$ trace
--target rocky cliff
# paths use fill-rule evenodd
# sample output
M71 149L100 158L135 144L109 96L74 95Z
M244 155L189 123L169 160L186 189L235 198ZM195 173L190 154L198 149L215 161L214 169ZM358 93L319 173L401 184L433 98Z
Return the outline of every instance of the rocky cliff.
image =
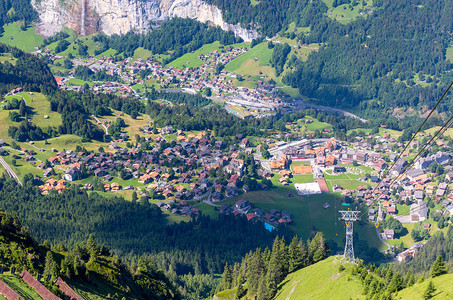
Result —
M41 20L38 30L42 35L48 36L60 30L64 26L71 28L81 35L103 32L109 35L126 33L132 29L142 31L150 27L150 24L175 17L190 18L203 22L210 22L226 30L231 30L246 41L250 41L258 35L255 31L247 30L239 26L226 23L223 19L222 13L216 6L210 5L201 0L32 0L32 4L38 12Z

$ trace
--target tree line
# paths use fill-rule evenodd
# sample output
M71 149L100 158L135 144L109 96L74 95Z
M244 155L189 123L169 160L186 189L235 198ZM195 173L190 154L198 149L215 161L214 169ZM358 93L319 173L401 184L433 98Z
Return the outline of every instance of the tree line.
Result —
M95 55L99 54L110 48L117 50L119 53L123 53L125 57L132 57L137 48L142 47L150 51L154 54L170 54L169 58L165 59L164 64L173 60L187 53L197 50L202 46L217 41L224 45L234 44L242 41L242 39L235 37L234 33L230 31L224 31L219 27L211 26L206 23L201 23L191 19L173 18L173 19L163 22L160 27L150 31L143 35L132 32L132 31L122 35L114 35L110 36L102 35L94 35L93 41L103 43L102 49L98 50Z
M71 285L76 283L96 289L99 282L110 287L111 291L121 294L125 294L128 298L139 299L180 299L180 295L175 286L153 262L149 257L144 256L133 263L125 263L115 254L104 245L98 245L92 235L69 248L63 243L53 246L46 240L40 245L29 233L27 227L22 225L17 215L12 215L0 210L0 232L3 237L0 243L1 255L0 259L2 267L8 269L15 267L18 273L25 269L35 276L39 273L45 277L50 276L51 280L45 280L41 281L51 292L65 300L66 296L52 283L60 276ZM105 292L99 289L100 294Z
M251 223L242 217L220 215L217 220L201 215L188 222L170 225L160 209L144 198L134 202L129 202L120 197L103 197L96 193L82 190L76 185L70 185L62 194L52 191L47 195L41 195L40 190L33 186L33 176L29 174L23 179L24 187L19 187L15 181L9 178L0 178L0 196L2 200L0 208L9 211L14 211L33 236L40 240L47 240L54 246L64 243L67 248L75 247L77 243L87 240L90 234L100 243L112 249L116 254L129 261L138 261L141 256L148 255L156 265L160 269L184 282L190 278L181 276L192 274L191 281L201 280L207 284L207 280L201 275L221 273L226 262L232 264L238 261L250 250L271 245L276 235L266 230L262 223ZM279 234L288 238L293 235L289 229L281 228ZM211 289L218 282L212 280Z
M264 251L259 248L254 252L250 252L242 259L241 263L236 263L232 266L227 264L222 275L222 281L218 291L231 289L235 289L235 299L240 299L246 295L258 299L273 299L277 291L278 286L288 274L310 265L326 258L329 250L325 242L323 234L318 232L314 238L306 243L294 236L290 244L286 245L284 238L276 237L271 250L267 248Z
M21 27L23 30L35 20L38 18L38 14L31 5L30 0L0 0L0 33L3 33L3 25L11 23L18 21L22 21L23 23Z

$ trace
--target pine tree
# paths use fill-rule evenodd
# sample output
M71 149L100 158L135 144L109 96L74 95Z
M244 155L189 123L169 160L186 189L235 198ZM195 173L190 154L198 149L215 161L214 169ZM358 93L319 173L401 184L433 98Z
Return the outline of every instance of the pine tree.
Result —
M410 270L406 273L405 282L406 286L409 287L413 285L415 283L415 279L413 275Z
M222 275L222 280L221 287L222 285L222 290L230 289L232 286L233 277L232 276L232 270L230 266L228 264L228 262L227 262L224 268L224 272Z
M260 279L265 272L265 271L262 259L262 253L260 248L258 248L253 256L252 256L250 265L248 270L247 271L247 283L248 289L250 294L253 295L257 294L259 286Z
M439 255L433 265L431 273L431 277L433 278L447 273L447 270L443 261L443 259L441 255Z
M290 244L288 249L289 255L289 261L288 272L292 272L298 269L302 266L302 260L300 244L298 239L297 236L294 236L291 243Z
M19 110L19 114L23 117L25 117L26 113L26 105L24 101L22 100L20 103Z
M415 277L412 273L407 283L407 287L410 287L414 285L415 283Z
M94 238L92 234L90 234L88 239L87 242L87 247L86 247L88 252L90 256L90 259L95 259L97 256L99 251L98 247L95 242Z
M261 276L259 281L258 292L257 290L257 295L256 299L259 300L266 300L269 298L266 298L266 281L265 276Z
M423 294L423 298L426 299L430 299L432 298L434 293L436 289L432 281L430 281L426 289Z
M310 243L309 246L309 258L310 262L314 263L319 261L323 259L327 256L328 250L328 248L326 244L325 245L325 240L322 232L318 232Z
M45 259L45 266L43 276L52 275L53 272L52 271L54 267L55 263L56 264L51 251L47 251Z
M279 252L280 254L280 242L277 236L275 240L273 245L271 257L269 261L268 268L266 275L266 291L265 295L267 299L271 299L275 294L277 290L278 285L282 276L282 269L280 257Z
M238 279L238 283L235 296L235 299L241 299L246 294L246 290L243 285L244 281L245 281L242 275L242 271L241 273L240 271Z
M392 278L387 288L387 290L389 293L393 293L402 289L403 285L403 281L401 277L402 276L397 273L395 273Z

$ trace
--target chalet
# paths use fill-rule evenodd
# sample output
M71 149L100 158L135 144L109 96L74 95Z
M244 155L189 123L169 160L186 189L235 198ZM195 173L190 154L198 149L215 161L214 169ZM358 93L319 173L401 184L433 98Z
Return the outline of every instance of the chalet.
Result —
M109 174L108 174L104 176L103 179L103 180L108 182L112 180L113 180L113 176L112 176Z
M94 172L94 176L98 177L102 177L106 175L107 173L106 171L100 168L96 169Z
M242 140L239 146L242 148L246 148L249 147L249 140L246 138L242 139Z
M239 176L243 176L244 163L245 162L241 159L234 158L236 159L232 159L229 165L225 169L227 173L232 174L236 174Z
M112 191L116 191L120 190L120 186L119 183L115 182L114 181L111 185L111 189Z
M401 263L402 262L406 262L411 260L415 255L421 247L423 247L424 244L420 243L417 243L415 244L405 251L400 253L397 257L397 261Z
M163 135L164 134L169 134L173 133L174 130L172 126L166 126L164 127L163 127L161 131Z
M245 200L238 200L235 204L235 208L238 209L243 210L250 206L249 202Z
M229 180L228 178L228 186L233 187L237 187L237 186L239 182L239 176L236 174L232 174L230 178Z
M260 208L254 208L252 211L255 215L260 217L263 216L264 213L263 212Z
M78 179L78 172L76 168L74 166L73 168L69 168L65 173L63 177L65 180L70 181L74 181Z
M389 206L387 209L387 213L390 215L395 215L396 213L396 206Z
M394 239L394 230L390 229L384 229L383 236L384 239Z
M237 196L238 195L238 191L237 187L227 186L225 191L225 195L226 197L230 197Z
M247 213L246 215L247 221L252 221L250 222L256 221L258 220L257 216L253 213Z

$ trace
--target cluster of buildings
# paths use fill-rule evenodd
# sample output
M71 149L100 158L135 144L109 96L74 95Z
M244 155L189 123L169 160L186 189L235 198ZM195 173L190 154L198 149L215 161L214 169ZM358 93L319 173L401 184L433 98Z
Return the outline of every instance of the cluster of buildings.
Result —
M234 205L223 204L219 209L221 214L232 214L237 216L240 215L244 216L249 222L262 222L267 224L266 228L275 228L282 225L288 225L292 224L291 213L287 211L279 211L275 209L272 209L268 211L262 210L261 208L255 207L252 204L245 200L242 199L237 201Z
M247 52L247 47L227 47L221 50L215 50L207 54L199 54L198 59L203 62L200 66L185 68L176 68L169 65L165 66L151 58L145 60L140 58L132 62L130 57L118 62L114 61L111 57L103 57L98 59L92 58L84 60L78 59L72 59L74 67L83 66L90 68L93 72L104 71L108 74L120 78L122 82L102 82L93 84L90 89L97 93L117 93L125 97L132 95L139 96L139 94L130 87L134 84L143 84L142 71L146 74L147 79L151 79L162 88L179 88L182 92L187 91L192 93L203 92L206 88L210 88L214 97L230 103L229 111L243 117L260 116L259 112L272 112L283 103L274 94L274 86L259 80L255 89L235 86L234 80L241 78L236 74L223 70L219 71L218 66L227 64L235 58ZM60 77L56 78L59 88L64 90L83 91L85 87L74 84L69 84L70 76L73 76L73 71L69 71L68 78ZM52 60L67 58L48 53Z

